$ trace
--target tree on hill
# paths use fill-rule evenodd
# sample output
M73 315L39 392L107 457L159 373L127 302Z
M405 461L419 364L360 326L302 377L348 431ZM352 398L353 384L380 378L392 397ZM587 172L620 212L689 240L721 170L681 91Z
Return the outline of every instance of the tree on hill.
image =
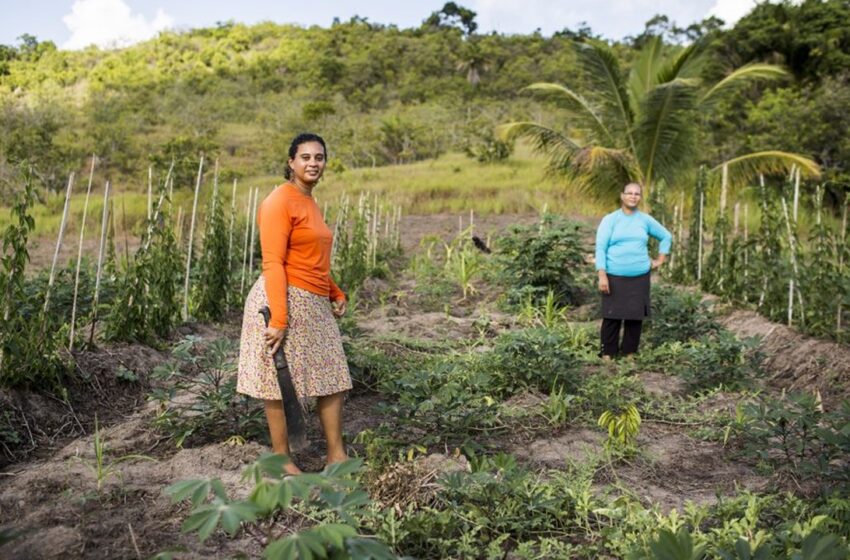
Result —
M466 36L471 36L477 29L478 25L475 21L477 13L467 8L458 5L454 2L447 2L441 10L433 12L423 23L424 26L437 28L452 27L460 28Z
M757 80L774 80L787 75L781 67L765 64L752 64L741 67L716 83L703 83L698 72L704 51L701 43L694 43L681 49L673 57L664 57L662 40L656 37L646 42L627 76L622 70L611 48L602 42L592 41L576 44L579 63L592 96L587 99L574 88L552 83L536 83L525 88L557 101L570 114L567 130L558 130L533 122L514 122L502 126L501 133L505 139L524 137L531 139L539 150L548 155L551 168L566 175L571 181L592 193L603 196L615 193L629 180L643 183L648 197L653 187L662 183L674 185L692 170L698 159L697 132L703 115L711 112L716 101ZM811 176L819 173L818 166L807 157L788 152L764 151L737 157L727 162L731 180L740 182L759 172L770 173L788 169L795 163Z

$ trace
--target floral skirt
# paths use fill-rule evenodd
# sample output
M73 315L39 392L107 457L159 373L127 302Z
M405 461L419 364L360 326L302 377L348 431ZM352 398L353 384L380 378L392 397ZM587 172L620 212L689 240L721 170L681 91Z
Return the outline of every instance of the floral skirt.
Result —
M287 291L287 300L289 317L284 349L294 387L300 399L333 394L351 389L352 383L339 329L328 298L290 285ZM262 274L250 290L245 303L239 352L237 391L255 398L267 400L281 400L281 395L276 370L272 357L268 355L264 338L265 324L259 309L268 305Z

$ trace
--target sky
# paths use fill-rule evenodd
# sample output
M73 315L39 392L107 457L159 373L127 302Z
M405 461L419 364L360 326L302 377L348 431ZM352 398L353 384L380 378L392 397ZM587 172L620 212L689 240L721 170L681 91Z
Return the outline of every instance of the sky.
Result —
M22 34L35 35L40 41L51 40L61 49L80 49L92 44L102 47L124 46L154 37L161 30L206 27L229 20L249 24L263 21L329 26L336 16L344 22L356 14L376 23L394 24L402 28L419 26L430 13L441 9L446 0L420 0L416 2L393 0L362 0L358 2L339 0L313 0L306 2L286 0L95 0L0 0L0 44L15 45ZM656 14L663 14L682 27L712 15L718 16L730 25L744 15L756 4L756 0L523 0L460 0L455 3L477 12L478 32L484 33L527 34L539 29L545 35L567 28L576 29L584 21L597 33L609 39L618 39L641 32L646 21Z

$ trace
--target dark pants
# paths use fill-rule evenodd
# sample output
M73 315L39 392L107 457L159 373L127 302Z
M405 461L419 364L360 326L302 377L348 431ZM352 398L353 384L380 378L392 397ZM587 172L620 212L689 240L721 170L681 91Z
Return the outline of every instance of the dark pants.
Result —
M609 319L607 318L602 321L601 331L602 351L603 356L627 355L636 353L639 345L643 321L639 320L629 320ZM624 322L622 345L620 345L620 329Z

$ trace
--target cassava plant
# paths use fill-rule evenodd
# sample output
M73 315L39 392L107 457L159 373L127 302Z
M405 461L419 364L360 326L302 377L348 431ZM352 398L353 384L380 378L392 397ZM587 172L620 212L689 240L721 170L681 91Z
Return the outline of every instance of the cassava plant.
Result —
M29 258L27 244L29 237L35 226L35 221L29 212L35 198L35 192L30 176L26 175L23 190L19 193L11 211L12 220L3 235L3 250L0 262L0 311L3 321L3 327L0 331L0 387L16 387L23 386L53 389L58 388L61 377L67 368L66 360L60 354L60 340L64 340L67 335L65 329L41 329L45 318L40 306L31 309L29 313L21 313L25 299L25 271Z

